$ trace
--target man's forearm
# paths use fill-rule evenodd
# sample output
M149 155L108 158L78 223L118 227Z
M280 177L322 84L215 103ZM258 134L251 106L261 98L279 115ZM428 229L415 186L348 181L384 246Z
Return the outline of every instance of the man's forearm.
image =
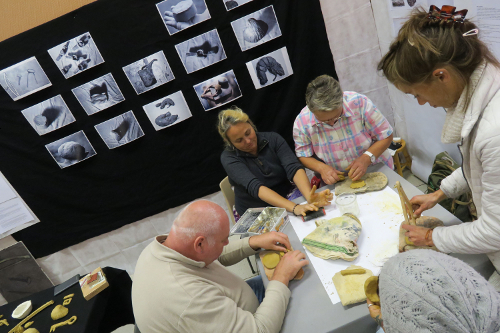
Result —
M316 172L321 173L323 168L325 165L324 163L320 161L313 157L299 157L299 161L307 168Z
M372 144L368 149L367 151L368 151L373 154L376 158L380 157L385 150L389 147L393 139L393 135L391 134L390 136L382 140L377 141Z

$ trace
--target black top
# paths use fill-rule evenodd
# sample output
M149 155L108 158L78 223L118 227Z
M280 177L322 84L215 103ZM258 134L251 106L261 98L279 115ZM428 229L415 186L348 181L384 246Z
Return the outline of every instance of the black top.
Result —
M279 134L272 132L257 132L258 148L258 156L243 152L235 148L231 150L226 149L221 156L221 161L224 168L229 177L230 184L234 186L236 211L241 215L249 208L265 207L270 205L258 198L258 193L260 186L266 186L285 198L291 187L290 183L298 170L304 168L286 142Z

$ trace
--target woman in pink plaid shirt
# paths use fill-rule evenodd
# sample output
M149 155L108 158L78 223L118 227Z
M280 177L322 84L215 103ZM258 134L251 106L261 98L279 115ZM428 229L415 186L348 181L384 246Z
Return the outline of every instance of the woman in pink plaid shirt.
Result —
M338 81L327 75L322 75L310 82L306 90L306 106L297 117L294 124L293 133L296 154L303 165L321 175L323 182L329 185L339 181L339 175L345 171L349 171L349 177L354 180L360 179L366 172L368 166L374 163L383 162L393 170L393 158L387 150L393 138L393 129L387 120L366 96L353 92L343 92Z

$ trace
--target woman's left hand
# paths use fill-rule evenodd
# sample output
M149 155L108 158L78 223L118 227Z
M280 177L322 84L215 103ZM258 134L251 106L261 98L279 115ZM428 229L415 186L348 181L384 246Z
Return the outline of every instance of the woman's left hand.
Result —
M383 321L381 311L381 309L379 305L375 305L372 301L367 298L368 310L369 308L370 315L377 323L379 326L383 328Z
M406 230L405 236L416 246L434 246L434 244L431 238L427 240L426 239L427 232L432 229L411 225L403 224L401 227Z
M322 191L318 193L315 193L316 189L316 185L314 185L310 193L308 202L313 204L318 207L323 207L329 205L333 199L333 194L329 189Z
M293 209L293 213L298 216L300 215L305 216L308 211L318 211L318 207L315 204L317 203L313 203L309 204L310 203L306 204L298 205Z
M360 156L347 167L346 170L349 170L348 177L352 179L354 181L359 180L366 172L368 167L371 163L370 157L365 154L363 154Z

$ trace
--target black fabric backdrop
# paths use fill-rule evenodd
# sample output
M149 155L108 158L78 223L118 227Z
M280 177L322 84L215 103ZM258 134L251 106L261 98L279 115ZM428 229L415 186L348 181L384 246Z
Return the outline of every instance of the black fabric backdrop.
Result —
M23 241L35 257L42 257L77 243L219 190L218 184L226 176L219 159L223 146L215 128L217 114L223 107L205 112L192 86L233 68L244 96L227 105L237 105L247 112L261 131L277 131L293 146L292 131L293 121L304 105L304 93L308 82L318 75L327 74L337 77L318 0L255 0L227 12L222 0L206 0L211 19L169 36L156 7L156 0L100 0L0 43L0 70L32 56L36 57L52 82L52 86L15 102L0 88L0 170L42 222L13 234L16 240ZM46 50L88 31L91 35L106 62L65 80ZM244 52L239 47L230 22L265 7L273 4L283 36ZM217 27L227 59L191 74L186 73L174 45ZM163 49L176 79L140 95L136 94L121 68L152 54ZM111 72L127 100L91 116L86 115L70 89ZM40 137L19 111L61 93L77 121ZM287 47L294 75L256 91L244 63L283 47ZM142 106L181 89L194 117L161 131L155 131L143 110ZM133 110L146 136L110 151L93 126L129 110ZM84 131L97 153L94 157L61 170L44 146L80 130Z

